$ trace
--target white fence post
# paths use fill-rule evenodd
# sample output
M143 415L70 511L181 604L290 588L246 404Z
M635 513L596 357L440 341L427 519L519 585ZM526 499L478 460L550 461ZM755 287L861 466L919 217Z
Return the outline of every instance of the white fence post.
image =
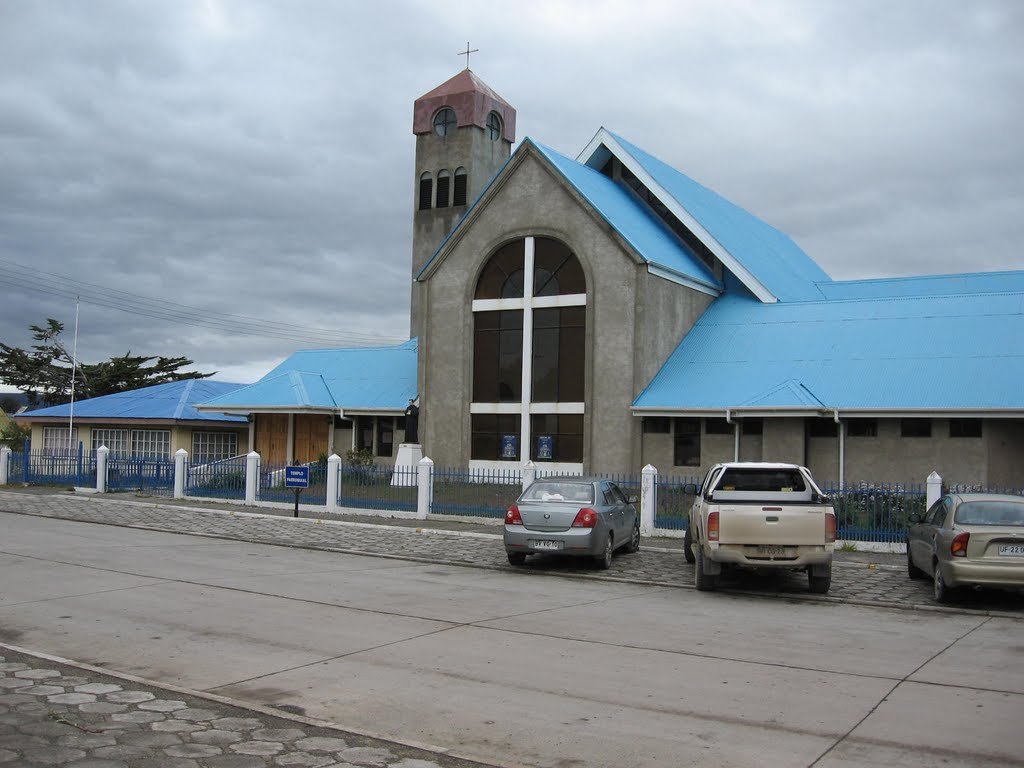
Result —
M327 461L326 505L327 512L335 512L338 507L337 503L338 497L340 467L342 460L340 456L333 452Z
M109 448L102 444L96 451L96 489L97 493L106 493L107 471Z
M251 506L256 504L257 495L259 484L259 476L261 459L259 454L254 451L246 455L246 475L245 498L245 504Z
M640 498L641 510L640 514L641 520L641 533L645 536L651 536L654 530L655 514L657 499L657 484L658 470L653 466L649 464L642 469L641 500Z
M177 499L181 499L185 498L186 470L186 464L188 457L188 451L182 448L174 453L174 487L173 498Z
M926 509L930 508L942 495L942 478L937 472L933 471L927 478Z
M12 452L11 447L4 445L0 447L0 486L8 484L10 473L9 475Z
M432 500L433 490L433 462L429 457L425 457L418 462L418 476L417 507L416 518L422 520L427 519Z
M536 478L536 465L532 460L528 460L524 465L521 473L522 483L522 489L525 491L528 486L533 483Z

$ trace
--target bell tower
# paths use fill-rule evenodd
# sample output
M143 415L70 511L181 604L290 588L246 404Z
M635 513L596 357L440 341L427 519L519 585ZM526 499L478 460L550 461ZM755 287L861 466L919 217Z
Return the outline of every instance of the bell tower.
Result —
M516 111L468 68L414 101L413 129L416 139L414 186L414 213L412 275L414 279L474 201L509 159L515 136ZM412 282L410 334L414 337L420 336L421 310L420 284Z

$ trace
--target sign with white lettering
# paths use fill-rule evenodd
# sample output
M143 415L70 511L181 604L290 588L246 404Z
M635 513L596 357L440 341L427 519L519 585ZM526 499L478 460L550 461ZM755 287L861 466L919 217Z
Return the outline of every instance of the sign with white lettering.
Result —
M287 466L285 472L285 488L309 488L309 466Z

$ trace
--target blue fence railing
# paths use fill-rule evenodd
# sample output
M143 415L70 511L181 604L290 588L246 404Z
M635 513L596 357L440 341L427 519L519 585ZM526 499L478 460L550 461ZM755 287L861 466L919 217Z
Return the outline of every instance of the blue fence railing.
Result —
M107 460L106 483L107 490L111 492L123 491L133 491L150 495L169 496L173 494L174 478L174 460L167 457L124 455L109 454Z
M504 518L506 511L519 495L522 489L521 474L519 468L493 469L435 468L433 475L433 496L429 512L436 514L488 518Z
M926 508L926 487L921 484L847 482L842 485L831 483L823 485L821 489L831 498L836 513L837 539L844 540L898 543L905 540L910 514L924 512Z
M357 465L341 463L339 467L337 504L342 507L386 511L415 511L417 505L418 483L418 471L416 467L397 467L370 465Z
M257 496L257 501L295 503L296 494L295 489L285 486L286 467L295 465L261 463ZM309 465L309 486L301 490L299 497L299 504L320 505L326 506L326 482L327 464L313 463Z
M246 483L246 460L244 455L232 458L209 462L193 463L186 463L186 477L184 488L186 496L224 499L229 500L244 500Z

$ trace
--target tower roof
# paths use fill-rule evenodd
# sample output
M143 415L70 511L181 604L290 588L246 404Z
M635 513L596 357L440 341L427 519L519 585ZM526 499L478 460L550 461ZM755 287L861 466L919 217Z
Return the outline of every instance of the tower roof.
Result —
M414 104L414 134L425 134L433 130L433 118L438 109L446 106L455 110L458 128L470 125L485 128L488 115L493 111L500 116L502 124L502 137L511 143L515 141L516 110L469 69L465 69L417 99Z

